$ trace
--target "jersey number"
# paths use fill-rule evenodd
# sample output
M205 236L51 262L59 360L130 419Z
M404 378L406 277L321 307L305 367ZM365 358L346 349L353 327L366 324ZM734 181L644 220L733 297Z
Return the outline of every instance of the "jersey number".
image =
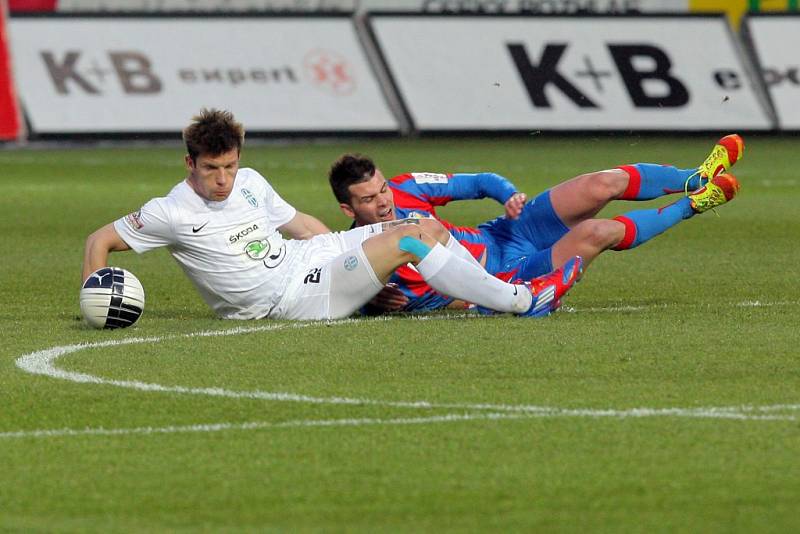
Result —
M310 270L304 279L304 284L315 283L319 283L321 275L322 269L320 268L315 268Z

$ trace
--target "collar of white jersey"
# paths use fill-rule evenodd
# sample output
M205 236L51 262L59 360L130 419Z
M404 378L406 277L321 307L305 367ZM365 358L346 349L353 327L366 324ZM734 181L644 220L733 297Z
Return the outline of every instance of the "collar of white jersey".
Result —
M217 211L217 210L221 210L227 206L236 187L236 181L235 179L233 190L232 188L231 193L225 200L219 201L214 201L206 199L199 195L190 184L189 185L188 176L183 182L189 190L194 198L195 198L209 209Z

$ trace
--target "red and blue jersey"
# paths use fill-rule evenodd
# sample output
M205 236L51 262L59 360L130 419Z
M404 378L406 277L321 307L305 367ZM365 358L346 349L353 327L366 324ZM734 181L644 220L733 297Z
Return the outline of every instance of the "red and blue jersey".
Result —
M508 179L493 173L459 174L410 173L397 176L387 181L393 193L397 219L410 218L434 218L441 222L449 231L478 261L487 253L487 270L493 274L499 274L488 269L500 265L500 260L492 258L494 248L492 235L486 229L455 225L439 217L436 212L436 208L445 205L454 200L491 198L503 205L516 191L515 187ZM413 267L408 265L398 268L390 280L410 299L405 311L423 311L443 308L454 300L433 290Z

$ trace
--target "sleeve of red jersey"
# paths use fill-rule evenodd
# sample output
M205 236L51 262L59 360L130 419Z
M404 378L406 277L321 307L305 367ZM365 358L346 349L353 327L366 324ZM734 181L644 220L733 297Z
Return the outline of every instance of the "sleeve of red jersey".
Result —
M391 183L393 188L432 206L442 206L454 200L463 200L489 198L496 200L499 204L504 204L517 190L513 183L504 177L494 173L480 173L468 174L408 173L392 178Z

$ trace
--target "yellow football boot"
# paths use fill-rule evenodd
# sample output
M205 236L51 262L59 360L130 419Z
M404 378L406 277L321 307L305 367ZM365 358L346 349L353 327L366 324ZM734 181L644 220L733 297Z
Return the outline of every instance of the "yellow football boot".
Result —
M692 179L698 175L700 176L699 185L704 185L712 178L725 172L729 172L731 168L737 161L743 157L744 147L744 142L741 136L737 134L731 134L721 138L714 147L708 157L686 181L684 191L687 196L689 195L689 185Z
M719 174L711 179L707 184L689 195L691 207L696 213L702 213L719 206L733 199L738 192L740 187L737 179L732 174Z
M741 136L737 134L731 134L720 139L704 162L698 168L701 178L709 180L725 172L729 172L732 166L743 157L744 147L744 142Z

